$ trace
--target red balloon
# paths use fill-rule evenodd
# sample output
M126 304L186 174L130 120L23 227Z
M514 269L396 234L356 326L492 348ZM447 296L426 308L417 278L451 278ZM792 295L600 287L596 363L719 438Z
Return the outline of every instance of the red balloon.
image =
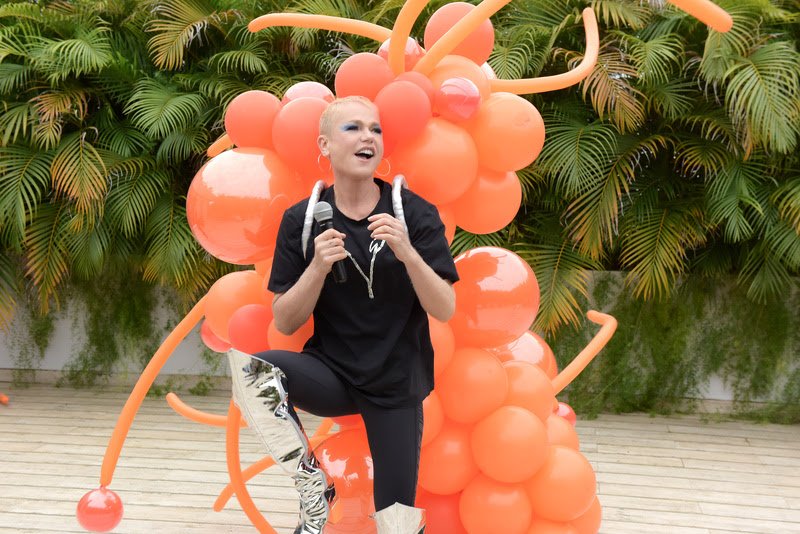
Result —
M336 96L340 98L347 96L358 95L374 100L378 93L396 77L385 59L376 54L368 53L357 53L346 59L341 65L336 73L335 82Z
M285 93L281 102L284 105L293 100L304 97L317 98L329 103L336 99L333 92L326 86L318 82L308 81L302 81L291 86Z
M456 311L450 322L456 335L457 343L468 346L491 347L511 342L528 330L536 317L539 301L539 290L535 275L528 264L513 252L497 247L480 247L468 251L458 256L455 261L460 278L459 283L454 285L456 296Z
M512 360L517 361L527 361L535 364L542 368L550 379L554 378L558 375L557 363L552 350L542 337L530 331L526 331L518 338L510 343L488 349L491 352L497 356L503 362Z
M419 485L427 491L441 495L447 495L460 492L479 472L478 468L473 459L470 442L470 427L445 420L444 424L435 439L422 449L420 457L419 476Z
M254 354L270 349L267 339L267 331L273 318L271 305L257 304L248 304L237 309L232 315L229 321L228 327L230 343L236 349L249 354Z
M484 474L476 476L463 491L460 501L460 516L465 527L470 534L525 534L532 520L532 510L523 486L519 484L505 484L492 479Z
M272 135L272 125L275 117L281 107L281 102L272 94L264 91L252 90L243 93L235 97L228 105L225 112L224 120L226 132L235 145L239 147L273 148Z
M115 528L121 520L123 515L123 508L122 501L116 493L104 487L100 487L85 494L80 500L77 506L76 516L81 526L87 530L95 532L108 532Z
M392 167L396 174L404 174L412 191L434 204L447 204L462 195L469 187L477 175L478 163L473 141L463 129L441 118L434 117L428 121L422 133L410 142L398 147L391 157Z
M192 233L204 249L221 260L236 264L252 264L272 257L280 221L286 208L302 198L307 192L295 175L274 152L265 149L245 148L226 151L211 159L198 171L189 188L186 204L186 214Z
M509 386L508 395L505 400L504 404L522 407L533 413L544 423L552 413L552 405L555 394L554 388L550 379L541 368L529 362L509 361L502 364L508 375Z
M476 234L486 234L498 231L506 227L514 218L519 210L522 198L522 187L515 172L498 172L485 169L479 169L476 179L468 190L452 204L457 225L468 232Z
M256 272L252 271L237 271L227 274L216 281L209 290L205 298L205 305L204 309L207 323L212 332L220 339L226 342L230 342L229 333L229 321L234 312L244 305L251 304L270 305L270 298L262 288L262 279Z
M439 115L453 122L465 121L473 117L477 112L480 106L481 98L478 88L470 79L461 77L445 79L435 92L434 103L434 113Z
M394 81L385 86L375 97L375 103L378 108L383 133L384 149L384 154L388 156L397 145L405 143L417 137L423 130L431 117L431 104L423 89L409 81Z
M321 156L317 143L319 135L319 123L320 117L328 105L327 101L313 97L299 97L287 103L277 115L273 124L273 138L276 151L284 161L288 162L301 173L303 180L307 183L312 183L319 179L329 178L330 173L327 166L321 166L319 160ZM308 196L307 189L304 196Z
M488 415L501 406L508 392L508 380L507 375L500 361L485 350L474 348L462 348L455 351L453 358L439 380L436 389L447 417L462 423L473 423Z
M558 401L555 412L558 416L562 417L569 422L573 426L576 424L577 418L576 414L572 408L568 404Z
M416 496L416 501L415 506L425 510L426 521L425 534L468 534L461 522L459 508L459 504L461 493L457 493L450 495L438 495L427 491L419 487Z
M431 16L426 26L424 34L424 47L428 50L460 20L476 7L465 2L452 2L441 7ZM450 53L467 57L479 65L486 61L494 47L494 30L491 22L486 18L478 27L465 37L459 45Z
M525 485L535 516L558 522L571 521L578 518L589 510L596 496L596 477L588 460L579 452L569 448L556 445L551 447L543 466Z
M404 50L404 71L411 71L418 61L425 55L425 51L420 46L414 38L408 36ZM388 62L389 48L392 39L388 39L382 43L378 51L379 56Z
M211 350L220 353L224 353L231 349L231 344L224 341L214 334L207 321L203 321L200 328L200 334L202 342Z

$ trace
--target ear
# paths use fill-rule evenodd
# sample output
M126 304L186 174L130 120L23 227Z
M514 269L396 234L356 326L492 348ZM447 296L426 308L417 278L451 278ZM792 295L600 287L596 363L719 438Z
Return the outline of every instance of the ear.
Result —
M328 138L324 134L320 134L317 139L318 147L321 153L325 157L329 157Z

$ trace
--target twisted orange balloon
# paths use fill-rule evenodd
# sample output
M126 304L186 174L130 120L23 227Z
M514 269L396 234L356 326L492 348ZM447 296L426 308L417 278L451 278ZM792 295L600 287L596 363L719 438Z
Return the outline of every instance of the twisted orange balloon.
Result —
M612 316L591 310L587 313L587 317L593 322L601 325L601 328L590 342L569 365L560 372L552 381L556 395L573 381L594 358L599 352L606 345L613 335L617 327L617 320Z

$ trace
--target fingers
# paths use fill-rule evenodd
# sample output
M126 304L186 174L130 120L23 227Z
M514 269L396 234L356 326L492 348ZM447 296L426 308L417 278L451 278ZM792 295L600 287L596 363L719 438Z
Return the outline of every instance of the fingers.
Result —
M344 245L345 234L333 229L328 229L320 234L314 239L315 253L315 260L322 262L328 270L332 264L347 257L346 251Z
M370 236L374 239L381 239L391 241L404 238L406 234L405 230L401 222L393 216L385 213L373 215L368 218L370 222L368 229L372 232Z

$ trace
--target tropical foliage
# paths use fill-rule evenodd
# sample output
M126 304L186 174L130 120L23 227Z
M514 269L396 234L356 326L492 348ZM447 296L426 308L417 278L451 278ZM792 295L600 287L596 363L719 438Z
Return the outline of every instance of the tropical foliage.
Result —
M537 327L550 333L579 319L588 270L623 270L632 293L647 301L667 296L683 274L735 275L754 302L763 302L796 283L800 262L800 70L797 0L721 0L735 18L734 31L719 35L687 15L658 1L594 0L602 31L599 64L580 87L531 98L545 118L547 137L542 154L532 166L518 173L525 189L522 210L509 228L491 236L457 235L453 252L484 243L513 248L533 265L543 292ZM263 13L291 10L361 19L391 27L403 2L396 0L298 0L294 3L252 0L58 0L0 3L0 323L7 321L17 299L32 294L43 312L55 305L67 280L126 275L175 288L190 301L205 291L212 281L231 268L206 254L191 236L185 217L185 195L191 178L205 160L205 148L223 133L222 119L226 103L245 90L262 89L278 94L302 79L331 84L336 67L351 53L375 49L375 43L361 37L303 29L278 28L251 35L246 22ZM497 44L489 62L500 78L522 78L562 72L580 59L584 46L580 12L587 2L572 0L515 0L494 17ZM413 31L420 40L425 19L444 2L432 2Z

